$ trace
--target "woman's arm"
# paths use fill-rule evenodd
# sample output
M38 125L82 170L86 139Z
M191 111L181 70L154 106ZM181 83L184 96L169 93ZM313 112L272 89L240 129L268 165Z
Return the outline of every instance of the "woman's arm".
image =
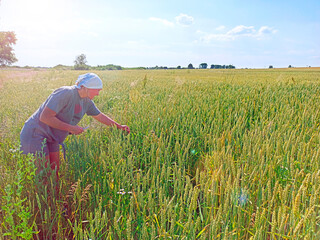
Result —
M104 114L102 113L99 114L95 116L92 116L93 118L102 123L109 126L115 126L119 129L123 130L129 133L130 133L130 129L129 127L125 125L121 125L116 122Z
M60 120L56 117L56 112L47 107L45 107L40 116L40 121L44 123L53 128L54 128L72 133L77 135L82 133L84 131L83 128L82 128L78 126L74 126L66 123Z

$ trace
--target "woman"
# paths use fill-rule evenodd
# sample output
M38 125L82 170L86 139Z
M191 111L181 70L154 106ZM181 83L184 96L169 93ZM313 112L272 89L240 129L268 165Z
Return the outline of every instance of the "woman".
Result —
M45 168L50 161L51 170L56 170L57 182L58 180L58 173L60 164L59 155L59 144L61 144L69 133L78 135L84 132L84 128L77 125L84 115L87 114L102 123L109 126L114 126L129 133L131 132L128 126L119 124L99 111L91 99L98 95L103 86L101 79L95 73L88 73L79 76L76 85L62 87L54 91L32 116L26 121L20 135L21 147L21 151L25 154L31 153L35 155L37 160L37 168L41 170L41 164L45 164ZM45 158L45 163L40 160Z

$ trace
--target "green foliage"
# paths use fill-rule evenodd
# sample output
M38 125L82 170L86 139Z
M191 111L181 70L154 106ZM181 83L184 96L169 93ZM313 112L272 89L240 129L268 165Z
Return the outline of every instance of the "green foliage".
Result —
M202 63L199 65L199 69L206 69L208 65L207 63Z
M72 67L60 64L58 66L57 64L54 68L53 66L53 69L58 70L72 70Z
M193 65L191 63L188 65L188 69L194 69Z
M212 64L210 68L213 69L235 69L235 66L231 65L218 65Z
M3 65L10 65L15 62L17 61L17 60L13 51L12 45L15 45L16 43L16 36L14 32L0 32L0 66Z
M121 68L124 70L144 70L148 68L145 67L134 67L130 68Z
M80 54L82 55L77 56L74 62L75 66L74 64L74 69L77 70L88 70L90 67L86 64L87 62L86 55L84 54Z
M32 220L32 214L28 205L25 189L29 184L34 184L33 178L35 174L35 170L33 162L33 158L31 156L27 157L22 156L18 150L11 149L11 160L15 161L17 165L17 170L13 182L5 186L4 191L3 199L1 208L4 213L3 223L1 224L3 235L11 239L32 239L34 233L37 233L33 229L35 223L30 224L30 220Z
M96 67L92 67L92 69L97 70L122 70L122 67L117 65L109 64L107 65L99 65Z

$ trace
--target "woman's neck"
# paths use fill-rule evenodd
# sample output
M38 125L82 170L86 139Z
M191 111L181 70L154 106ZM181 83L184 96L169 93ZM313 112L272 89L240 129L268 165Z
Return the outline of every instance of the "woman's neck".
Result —
M81 89L77 89L79 94L80 98L86 98L87 96L87 89L83 87L79 88Z

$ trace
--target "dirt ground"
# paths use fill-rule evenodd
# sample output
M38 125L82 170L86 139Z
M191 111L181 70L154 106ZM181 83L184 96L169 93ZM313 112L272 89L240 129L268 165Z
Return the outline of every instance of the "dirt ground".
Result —
M3 83L7 81L24 82L32 81L33 77L41 72L42 72L47 70L43 70L25 69L20 69L2 68L4 69L0 69L0 90L3 86L5 84Z

